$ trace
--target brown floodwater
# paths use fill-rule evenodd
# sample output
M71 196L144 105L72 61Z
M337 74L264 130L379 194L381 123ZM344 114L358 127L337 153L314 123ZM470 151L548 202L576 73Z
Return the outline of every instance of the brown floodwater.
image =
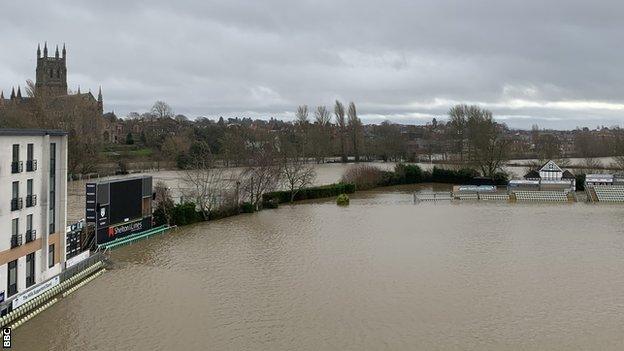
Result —
M624 206L576 204L512 204L496 202L462 202L412 203L412 190L431 187L427 185L389 188L355 194L348 207L337 207L333 200L308 202L186 227L127 246L112 252L112 269L14 331L13 342L15 350L509 350L622 350L624 344Z

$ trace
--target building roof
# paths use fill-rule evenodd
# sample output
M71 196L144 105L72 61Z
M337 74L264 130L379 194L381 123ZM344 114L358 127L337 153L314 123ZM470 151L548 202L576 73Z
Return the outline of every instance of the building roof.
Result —
M7 128L0 128L0 136L42 136L46 135L57 136L64 136L68 134L67 132L61 130L45 129L29 129Z
M550 160L548 161L540 167L539 171L542 172L562 172L562 170L554 161Z
M524 178L527 179L540 179L541 177L538 171L534 170L532 170L530 171L524 175Z
M568 170L565 170L562 174L562 179L576 179L575 175Z

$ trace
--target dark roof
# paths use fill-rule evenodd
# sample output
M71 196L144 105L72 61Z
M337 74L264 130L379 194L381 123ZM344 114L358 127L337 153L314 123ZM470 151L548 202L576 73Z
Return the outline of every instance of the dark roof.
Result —
M524 177L526 179L541 179L541 177L538 171L534 170L532 170L525 174Z
M0 136L42 136L46 135L57 136L63 136L69 134L66 132L61 130L41 129L28 129L6 128L0 128Z
M575 175L570 172L569 170L565 170L562 174L562 179L575 179Z

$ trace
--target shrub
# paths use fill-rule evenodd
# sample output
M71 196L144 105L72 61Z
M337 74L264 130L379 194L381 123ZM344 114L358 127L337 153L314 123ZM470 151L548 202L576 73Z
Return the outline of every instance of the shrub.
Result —
M495 184L498 185L507 185L509 181L509 175L505 172L496 172L493 176L492 178Z
M479 176L479 174L476 170L468 168L456 170L442 169L444 168L434 167L430 174L428 171L429 175L427 181L431 182L444 183L465 184L471 181L475 177Z
M364 190L373 188L381 184L383 184L384 176L383 172L378 168L368 165L356 165L346 170L341 179L341 183L345 183L354 184L357 190Z
M343 193L351 193L355 192L355 186L352 184L337 183L323 186L312 187L300 189L296 194L294 199L297 201L299 200L323 198L331 197L339 195ZM290 202L291 195L291 191L276 191L263 194L262 199L263 208L274 208L280 203Z
M176 225L180 226L195 223L203 220L201 215L196 209L196 205L191 202L180 204L176 204L173 209L171 219L172 225Z
M400 163L395 166L393 177L393 184L411 184L420 183L424 181L424 177L422 169L417 165L408 165Z
M586 175L584 174L577 174L575 175L576 183L576 190L579 191L584 191L585 189L585 183Z
M347 194L339 194L336 200L337 205L344 206L349 205L350 200Z
M240 211L243 213L251 213L255 212L255 209L253 204L249 202L243 202L240 207Z
M209 214L209 220L215 220L237 215L241 211L235 206L229 206L231 207L218 208L220 209L212 210Z

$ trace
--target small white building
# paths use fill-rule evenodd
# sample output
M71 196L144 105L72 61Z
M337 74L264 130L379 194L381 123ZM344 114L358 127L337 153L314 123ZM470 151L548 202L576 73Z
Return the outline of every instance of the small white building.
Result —
M509 190L544 190L549 191L553 190L570 191L574 191L576 187L576 178L570 171L561 169L554 161L550 160L537 169L529 171L522 180L513 180L509 182Z
M0 225L0 303L59 273L65 260L65 247L67 176L67 135L64 131L24 129L0 129L0 152L3 156L0 160Z

